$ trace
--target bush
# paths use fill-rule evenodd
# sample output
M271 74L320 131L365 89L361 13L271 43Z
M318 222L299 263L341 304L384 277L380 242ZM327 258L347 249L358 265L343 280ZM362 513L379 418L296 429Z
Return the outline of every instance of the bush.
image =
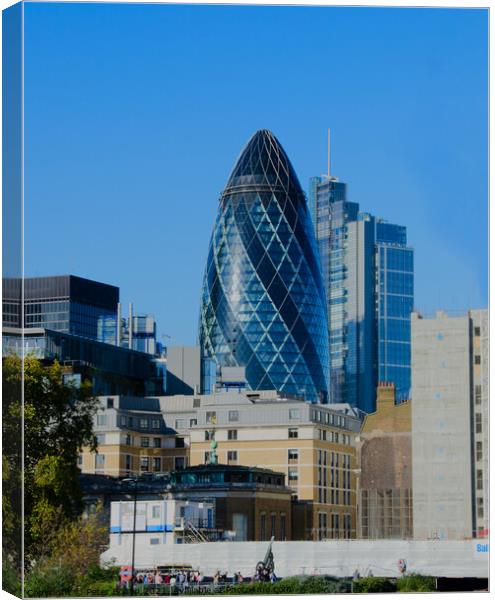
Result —
M51 597L70 596L74 585L75 579L73 572L64 565L56 566L44 563L40 563L30 571L25 580L25 584L24 588L26 597Z
M282 579L274 583L266 582L256 582L229 586L222 591L217 592L229 595L242 595L246 594L255 595L282 594L312 594L345 593L347 590L345 583L331 577L311 576L295 576Z
M21 578L19 573L14 566L9 563L5 558L2 568L2 588L9 593L15 596L21 597Z
M364 577L353 582L353 591L357 593L388 593L397 591L396 585L386 577Z
M431 592L436 591L436 581L434 577L430 576L426 576L414 573L412 573L403 576L397 580L397 590L400 592Z

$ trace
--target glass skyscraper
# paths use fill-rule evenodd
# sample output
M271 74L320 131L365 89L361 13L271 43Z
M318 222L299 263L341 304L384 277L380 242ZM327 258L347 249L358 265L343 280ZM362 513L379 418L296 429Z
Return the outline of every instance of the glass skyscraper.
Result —
M410 315L413 305L413 250L407 246L406 227L387 223L366 213L359 213L359 204L346 201L346 185L333 177L322 176L310 178L308 203L312 215L321 259L322 271L328 303L330 374L330 402L347 402L367 412L375 410L377 381L395 382L398 400L409 398L410 378Z
M410 315L413 309L414 299L414 256L413 249L407 246L407 235L405 227L377 220L376 227L376 254L378 330L378 376L380 381L394 382L396 386L396 398L401 401L409 398L411 382L411 348Z
M305 397L309 401L326 401L328 390L328 332L326 312L326 297L312 222L305 197L291 163L277 139L268 130L259 130L249 141L236 163L220 199L216 221L210 243L203 285L199 336L203 357L215 359L218 366L245 366L248 386L253 390L272 389Z

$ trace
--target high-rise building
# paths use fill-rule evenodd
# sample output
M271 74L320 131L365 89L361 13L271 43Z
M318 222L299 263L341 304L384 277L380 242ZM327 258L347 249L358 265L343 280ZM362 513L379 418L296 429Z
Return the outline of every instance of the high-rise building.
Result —
M486 310L476 310L462 316L451 317L439 310L435 318L422 318L414 312L412 316L412 471L414 538L462 539L487 536L488 518L488 315Z
M119 288L114 286L71 275L25 278L23 287L21 278L3 278L3 323L4 327L25 328L42 328L76 335L109 343L115 343L115 322L119 297ZM21 309L22 301L24 305L24 324L22 324Z
M407 246L406 227L388 223L369 214L359 212L359 204L346 200L346 185L330 175L310 178L308 203L313 216L314 226L319 248L323 278L327 296L329 335L330 402L339 403L346 402L367 412L374 412L376 405L376 386L378 381L394 382L396 388L397 401L409 398L410 378L410 313L413 307L413 250Z
M244 366L248 385L253 390L273 389L301 396L312 402L326 401L328 388L328 333L326 313L326 300L313 228L305 197L291 163L277 139L268 130L259 130L249 141L236 163L221 197L210 245L204 279L200 320L200 341L203 357L214 358L219 366Z

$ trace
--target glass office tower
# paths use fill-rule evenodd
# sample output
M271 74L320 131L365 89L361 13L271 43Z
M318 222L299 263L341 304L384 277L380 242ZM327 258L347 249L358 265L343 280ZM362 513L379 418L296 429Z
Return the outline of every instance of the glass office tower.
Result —
M71 275L24 278L24 328L43 328L72 334L110 343L116 343L112 337L115 327L120 288L106 284ZM3 278L4 291L3 322L5 326L21 328L21 278Z
M326 401L328 390L328 334L326 314L326 300L313 227L305 197L291 163L277 139L268 130L259 130L249 141L234 167L221 198L210 244L203 285L199 337L203 356L213 358L221 366L244 366L249 387L254 390L273 389L305 397L309 401Z
M367 412L374 412L376 403L376 386L379 381L395 382L398 400L408 399L410 383L410 315L413 305L413 250L407 246L406 227L390 224L365 213L359 213L359 204L346 201L346 186L335 178L323 176L310 178L308 204L314 215L314 224L321 260L322 273L327 295L329 337L330 403L347 402Z
M411 334L410 315L413 309L414 297L414 250L407 246L407 235L405 227L377 220L376 227L376 252L378 335L378 376L380 381L394 382L396 386L396 398L400 401L410 398L411 374Z
M359 208L358 204L346 201L346 184L325 176L311 178L310 183L309 204L313 217L313 222L318 243L322 272L327 298L327 308L329 328L330 385L329 394L331 403L350 402L345 391L346 379L346 367L345 360L347 348L346 333L346 310L347 294L345 285L347 270L345 264L345 258L347 239L347 223L356 220Z

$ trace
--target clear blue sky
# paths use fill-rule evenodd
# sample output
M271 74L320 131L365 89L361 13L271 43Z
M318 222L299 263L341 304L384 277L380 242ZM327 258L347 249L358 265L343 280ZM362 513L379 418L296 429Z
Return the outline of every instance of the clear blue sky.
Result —
M122 302L133 301L138 311L155 313L159 332L171 335L170 344L195 343L204 263L219 196L239 151L253 132L260 128L271 128L285 148L305 189L310 176L326 170L326 128L333 129L332 172L348 184L349 199L361 203L361 209L406 226L416 253L416 306L423 311L487 306L487 10L411 9L63 4L26 4L25 57L26 275L76 274L120 286Z

